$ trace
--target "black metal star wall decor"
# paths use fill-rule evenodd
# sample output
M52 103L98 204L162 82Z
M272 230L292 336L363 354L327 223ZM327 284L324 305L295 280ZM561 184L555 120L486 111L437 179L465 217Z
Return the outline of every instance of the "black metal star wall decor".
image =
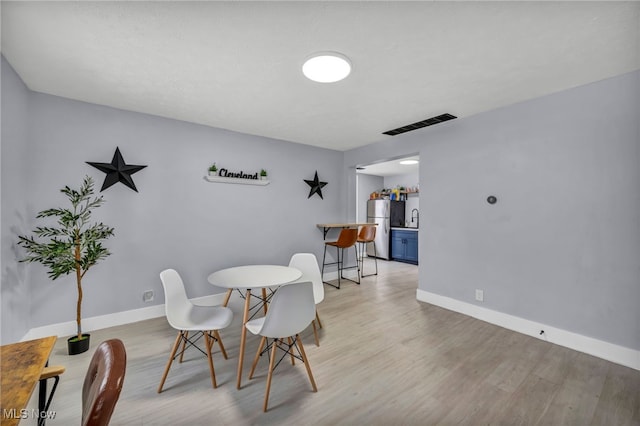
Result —
M328 184L326 183L328 182L323 182L319 181L318 174L316 170L314 180L304 180L310 187L311 188L308 196L309 199L315 192L319 195L322 200L323 198L322 191L321 189Z
M88 162L86 163L106 173L105 179L101 189L101 192L118 182L122 182L123 184L137 192L138 192L131 175L148 166L145 165L127 165L124 160L120 152L119 147L117 147L112 160L111 163Z

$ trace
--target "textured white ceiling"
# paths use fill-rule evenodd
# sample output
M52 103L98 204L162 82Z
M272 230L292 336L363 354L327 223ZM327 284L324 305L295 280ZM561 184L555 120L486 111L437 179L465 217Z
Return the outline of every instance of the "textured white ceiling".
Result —
M345 150L388 138L381 132L447 112L462 117L635 70L640 68L640 2L290 2L20 2L2 1L2 52L31 90L74 99L311 145ZM344 82L323 85L306 80L300 71L303 60L311 53L328 50L341 52L351 59L354 71Z

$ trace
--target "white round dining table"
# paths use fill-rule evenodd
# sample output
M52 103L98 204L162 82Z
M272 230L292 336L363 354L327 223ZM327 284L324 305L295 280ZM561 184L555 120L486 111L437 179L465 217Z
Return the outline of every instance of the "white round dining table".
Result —
M230 297L233 289L245 290L245 301L243 315L237 376L237 389L241 389L241 382L245 348L246 336L246 329L245 325L249 318L251 291L253 289L262 289L262 299L264 308L266 314L266 288L279 286L294 282L302 276L302 272L296 268L279 265L245 265L225 269L214 272L208 276L208 282L215 286L228 289L223 305L227 306Z
M220 270L209 275L208 278L209 283L215 286L230 289L251 289L271 287L289 283L296 280L301 277L302 272L296 268L279 265L244 265Z

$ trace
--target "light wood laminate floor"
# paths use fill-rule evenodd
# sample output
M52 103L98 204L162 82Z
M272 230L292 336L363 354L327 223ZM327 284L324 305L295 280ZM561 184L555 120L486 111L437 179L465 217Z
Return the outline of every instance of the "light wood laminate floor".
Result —
M364 278L361 287L346 281L339 290L326 286L326 299L318 308L324 327L320 332L320 347L315 346L311 327L302 335L319 392L313 393L303 366L283 361L274 374L268 413L262 413L268 359L260 359L255 379L247 380L250 363L259 340L252 335L248 336L243 389L237 390L235 384L242 304L235 294L230 304L235 314L233 325L221 332L230 360L224 360L216 344L214 358L218 388L212 389L206 359L194 350L186 353L184 364L174 363L162 394L155 393L176 334L164 317L92 332L92 346L89 352L72 357L66 355L66 339L60 337L50 362L67 366L50 409L57 412L55 419L47 421L48 426L80 424L82 383L91 355L100 341L117 337L124 341L129 356L123 391L112 419L112 425L236 425L262 424L313 425L521 425L640 425L640 372L534 338L526 336L416 300L418 267L402 263L379 261L379 275ZM27 419L20 424L36 424Z

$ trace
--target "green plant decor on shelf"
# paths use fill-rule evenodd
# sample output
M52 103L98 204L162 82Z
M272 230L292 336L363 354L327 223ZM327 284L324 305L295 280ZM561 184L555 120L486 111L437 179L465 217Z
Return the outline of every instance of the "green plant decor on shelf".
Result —
M208 170L211 172L217 172L218 168L217 170L217 167L215 163L214 164L210 166Z
M267 171L265 169L261 169L260 176L265 177L267 176Z
M94 191L92 178L87 175L78 191L67 186L60 190L67 198L72 208L54 208L40 211L35 218L57 218L57 226L38 226L33 232L34 236L19 236L19 245L25 248L28 254L21 262L39 262L49 269L48 276L54 280L75 271L78 295L76 316L77 330L77 339L82 340L81 315L81 307L83 295L82 286L82 279L90 268L111 254L107 248L103 247L102 241L114 235L114 229L101 223L89 224L92 210L102 205L104 201L102 196L92 198Z

